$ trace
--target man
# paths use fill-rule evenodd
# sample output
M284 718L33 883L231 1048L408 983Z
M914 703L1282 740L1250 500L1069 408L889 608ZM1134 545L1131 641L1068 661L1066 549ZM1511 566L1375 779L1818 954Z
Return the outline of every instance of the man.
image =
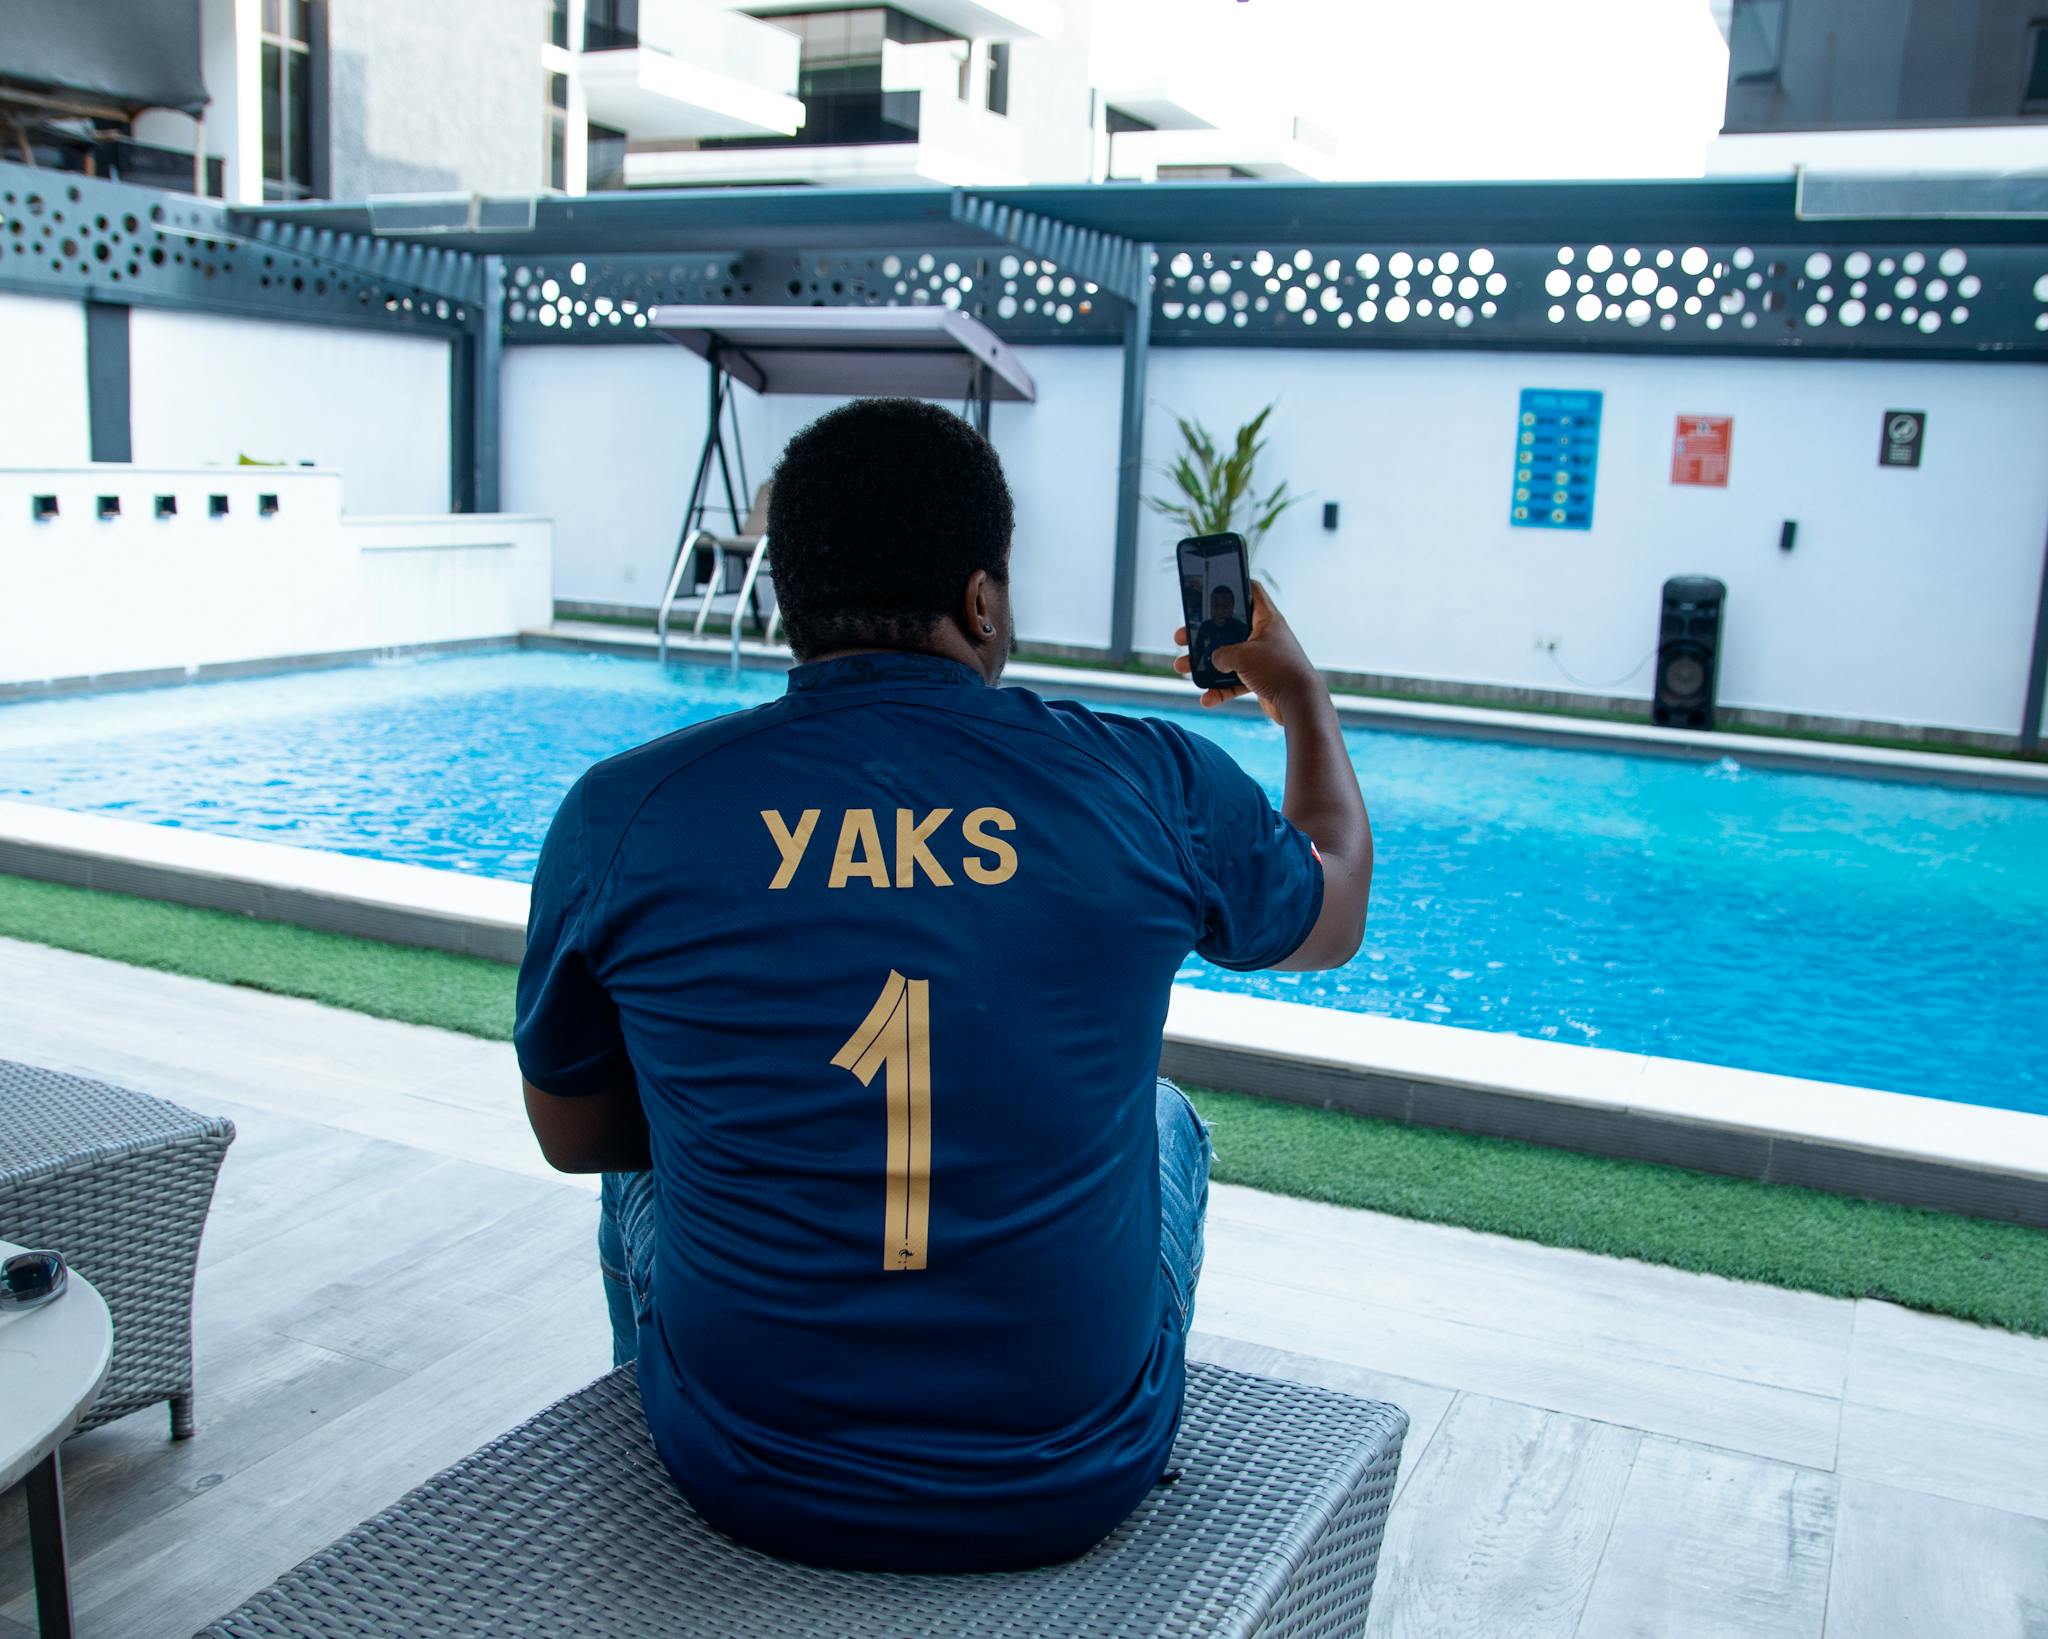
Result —
M1209 618L1200 623L1189 649L1191 669L1200 669L1215 663L1214 658L1219 650L1246 641L1251 634L1251 627L1235 613L1236 598L1231 586L1219 585L1212 590ZM1217 666L1218 671L1229 672L1229 666Z
M776 585L797 664L781 700L695 726L597 765L564 799L537 866L516 1036L532 1125L552 1165L605 1173L600 1238L619 1359L633 1359L654 1445L703 1517L743 1541L784 1556L851 1568L952 1571L1046 1564L1087 1550L1161 1478L1178 1421L1207 1187L1207 1133L1179 1091L1154 1078L1171 980L1191 948L1234 968L1336 966L1359 946L1370 868L1368 821L1327 693L1269 599L1259 598L1248 638L1223 655L1288 733L1285 818L1217 747L1166 723L1104 715L994 685L1011 647L1011 499L994 451L953 413L913 401L877 399L831 412L792 441L775 475L770 525Z

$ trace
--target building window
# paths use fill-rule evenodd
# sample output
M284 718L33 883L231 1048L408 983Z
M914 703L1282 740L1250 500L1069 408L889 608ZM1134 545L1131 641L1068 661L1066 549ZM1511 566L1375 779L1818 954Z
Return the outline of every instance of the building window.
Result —
M799 96L847 91L880 91L885 44L914 45L940 43L964 44L957 36L887 6L811 13L771 14L762 20L799 35L802 42Z
M586 124L587 191L594 192L622 189L626 186L625 163L627 148L627 134L593 121Z
M1778 82L1782 63L1785 17L1788 0L1733 0L1729 31L1730 79L1733 84L1766 84Z
M588 0L585 22L583 50L600 51L636 48L639 44L638 20L639 0Z
M990 112L999 115L1007 115L1009 103L1011 48L1009 42L995 42L989 46L986 97L986 106Z
M700 140L700 147L824 146L918 142L924 96L945 96L972 105L978 83L969 72L969 44L958 36L891 7L870 6L844 10L768 14L761 20L800 37L798 95L806 105L806 123L794 137L770 136L709 137ZM897 47L919 48L906 56Z
M314 22L312 0L263 0L261 23L261 111L264 197L275 201L305 198L314 192L312 119Z
M2048 20L2035 22L2030 28L2026 58L2026 76L2023 98L2024 109L2031 112L2048 111Z
M545 10L545 41L555 47L567 49L569 45L568 30L567 0L544 0Z
M545 94L545 166L546 186L557 191L566 190L568 77L564 74L544 70Z

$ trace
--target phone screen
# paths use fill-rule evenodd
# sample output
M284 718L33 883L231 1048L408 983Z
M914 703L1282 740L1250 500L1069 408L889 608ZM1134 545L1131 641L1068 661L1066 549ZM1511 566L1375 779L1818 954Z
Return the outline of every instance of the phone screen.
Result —
M1218 669L1211 659L1215 651L1243 641L1250 636L1251 594L1246 547L1242 536L1232 533L1183 539L1177 549L1177 565L1181 586L1184 622L1188 630L1192 681L1202 689L1239 687L1237 674Z

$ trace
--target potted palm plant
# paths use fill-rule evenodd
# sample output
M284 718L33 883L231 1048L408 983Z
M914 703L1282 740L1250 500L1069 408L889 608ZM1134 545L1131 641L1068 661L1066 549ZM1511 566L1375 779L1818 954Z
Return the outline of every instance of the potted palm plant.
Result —
M1227 448L1221 448L1201 421L1175 416L1185 447L1163 470L1172 481L1171 493L1145 497L1151 509L1177 522L1189 536L1236 532L1245 538L1248 556L1254 556L1262 539L1279 517L1303 496L1292 494L1284 481L1262 495L1256 493L1256 464L1267 443L1261 433L1276 404L1269 403L1238 430Z

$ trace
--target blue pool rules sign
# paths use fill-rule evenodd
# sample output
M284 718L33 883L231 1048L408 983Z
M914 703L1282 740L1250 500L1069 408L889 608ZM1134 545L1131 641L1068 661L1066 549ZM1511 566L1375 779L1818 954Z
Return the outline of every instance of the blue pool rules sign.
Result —
M1511 522L1516 527L1589 530L1592 526L1603 393L1596 391L1577 392L1526 388L1521 392Z

